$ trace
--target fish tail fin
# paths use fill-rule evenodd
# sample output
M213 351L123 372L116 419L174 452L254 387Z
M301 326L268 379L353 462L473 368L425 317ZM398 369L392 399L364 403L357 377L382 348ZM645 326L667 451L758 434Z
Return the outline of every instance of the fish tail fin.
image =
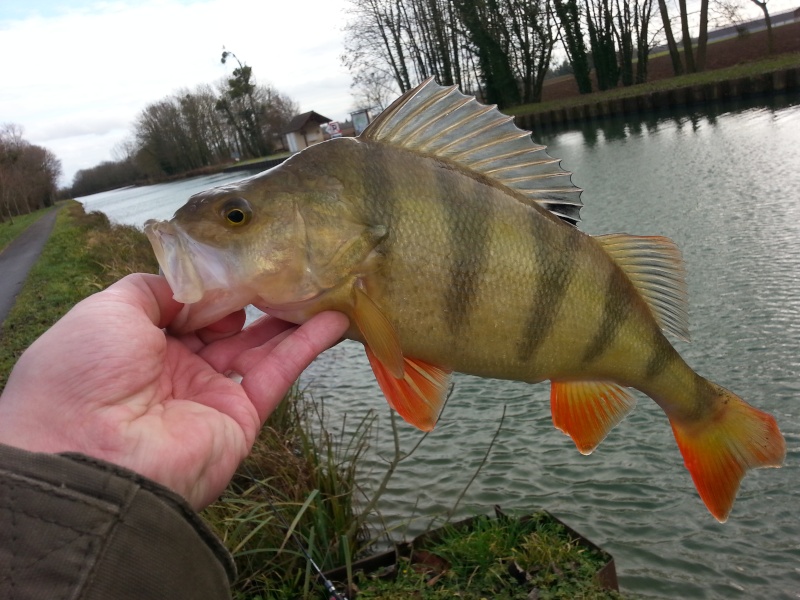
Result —
M707 508L718 521L725 522L732 507L741 481L747 471L752 468L781 467L785 456L785 441L773 417L751 406L730 391L709 382L716 394L716 410L707 418L699 422L683 423L670 419L675 438L696 487Z

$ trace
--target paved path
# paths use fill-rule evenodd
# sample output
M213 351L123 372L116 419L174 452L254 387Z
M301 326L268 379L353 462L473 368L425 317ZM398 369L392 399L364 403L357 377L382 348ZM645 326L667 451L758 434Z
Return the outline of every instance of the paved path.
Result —
M37 260L52 230L59 209L53 209L30 226L0 253L0 324L4 321L14 304L17 296L21 290L27 277L29 271Z

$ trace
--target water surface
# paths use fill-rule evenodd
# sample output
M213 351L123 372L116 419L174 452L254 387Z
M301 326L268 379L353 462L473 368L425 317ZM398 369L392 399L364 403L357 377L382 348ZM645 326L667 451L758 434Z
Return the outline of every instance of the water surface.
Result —
M582 229L591 234L618 232L670 236L681 246L688 269L692 342L675 344L696 371L776 416L789 448L785 468L754 471L746 477L728 523L719 525L705 509L683 464L664 413L643 395L636 409L591 456L581 456L568 438L554 429L549 416L549 387L456 375L456 389L436 429L398 469L379 507L385 521L412 535L425 528L432 517L448 510L482 461L505 409L506 419L486 463L461 503L457 516L490 511L494 503L513 511L550 510L615 556L622 590L650 598L800 598L800 409L800 107L793 98L773 106L674 115L637 121L607 121L573 130L538 136L585 190ZM370 410L378 411L379 421L362 480L367 491L376 486L394 449L386 406L359 344L346 342L325 353L302 377L315 396L324 397L332 425L350 427ZM102 210L121 222L140 224L150 217L166 218L195 191L241 177L237 174L102 194L82 199L89 208ZM401 422L399 436L402 452L409 452L422 434Z

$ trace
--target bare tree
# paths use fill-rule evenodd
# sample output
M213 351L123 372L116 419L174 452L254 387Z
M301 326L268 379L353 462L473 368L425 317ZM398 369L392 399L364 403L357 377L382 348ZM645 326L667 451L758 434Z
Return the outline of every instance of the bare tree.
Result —
M550 66L552 53L555 42L555 25L550 1L504 0L502 8L507 25L508 44L512 57L512 65L521 88L521 99L523 103L537 102L541 101L542 91L545 76Z
M585 15L597 81L599 90L604 90L616 87L620 72L617 60L614 38L614 17L610 0L584 0L586 11Z
M352 88L356 108L361 109L377 109L377 111L383 111L397 94L394 84L394 80L391 75L384 71L370 71L354 73Z
M635 83L643 83L647 81L647 68L651 43L649 36L650 24L652 16L653 6L653 0L642 0L635 3L634 28L636 35L636 53L637 57Z
M682 37L682 43L684 51L685 70L690 73L692 73L696 71L694 60L693 45L689 25L687 6L686 0L678 0L680 13Z
M684 70L674 35L672 31L671 21L666 4L666 0L658 0L661 18L666 40L675 76L683 74Z
M72 197L84 196L125 186L145 179L145 175L138 167L133 156L116 161L106 161L87 169L81 169L75 175L69 192Z
M0 129L0 222L20 215L52 205L56 195L58 179L61 174L61 164L57 157L48 149L31 144L23 138L23 129L15 124L4 124Z
M498 0L454 0L473 53L477 59L478 69L483 86L483 97L485 101L503 107L519 104L521 98L513 69L508 24L501 12Z
M682 37L682 43L684 50L685 71L689 73L701 71L705 68L707 43L708 37L708 22L709 0L701 0L700 4L697 49L696 56L693 50L692 38L689 25L689 14L687 8L686 0L678 0L680 10Z
M351 7L349 11L351 17L346 26L345 53L342 57L343 63L353 72L389 69L401 92L411 89L412 85L407 62L405 45L402 34L402 26L397 8L401 0L351 0Z
M768 8L768 0L750 0L760 8L764 14L766 28L767 30L768 52L770 55L774 54L774 40L771 19Z
M256 96L256 85L251 67L241 62L233 52L224 49L221 56L221 61L224 65L229 58L233 58L238 65L226 81L227 85L222 91L221 97L217 101L217 109L225 115L240 135L242 145L246 148L249 155L253 157L264 156L270 152L269 145L263 134L263 108Z
M576 0L554 0L555 11L558 17L560 35L572 68L580 94L592 93L592 85L590 75L590 65L587 51L585 46L580 7Z
M709 0L701 0L699 27L697 47L697 51L695 59L695 67L696 71L701 71L705 70L707 52Z

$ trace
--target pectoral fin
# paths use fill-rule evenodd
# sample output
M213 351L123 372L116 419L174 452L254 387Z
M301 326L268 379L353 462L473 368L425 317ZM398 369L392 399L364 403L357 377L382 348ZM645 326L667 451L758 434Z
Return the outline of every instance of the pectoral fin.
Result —
M423 361L403 356L398 337L391 323L358 282L353 289L354 306L353 315L355 323L363 338L367 355L377 380L391 407L399 413L404 420L424 431L432 431L447 395L451 371L427 363Z
M391 407L398 412L405 421L424 431L431 431L435 425L447 395L451 371L412 358L403 358L404 372L402 378L396 378L376 355L368 344L365 349L377 380Z
M635 400L627 390L616 384L608 382L582 381L552 381L551 392L551 412L555 427L571 437L582 454L590 454L605 437L612 428L620 422L635 405Z
M371 349L377 359L393 378L402 379L404 375L404 365L402 352L397 335L392 325L380 309L358 283L354 288L354 310L353 315L356 325L363 337L366 346Z

